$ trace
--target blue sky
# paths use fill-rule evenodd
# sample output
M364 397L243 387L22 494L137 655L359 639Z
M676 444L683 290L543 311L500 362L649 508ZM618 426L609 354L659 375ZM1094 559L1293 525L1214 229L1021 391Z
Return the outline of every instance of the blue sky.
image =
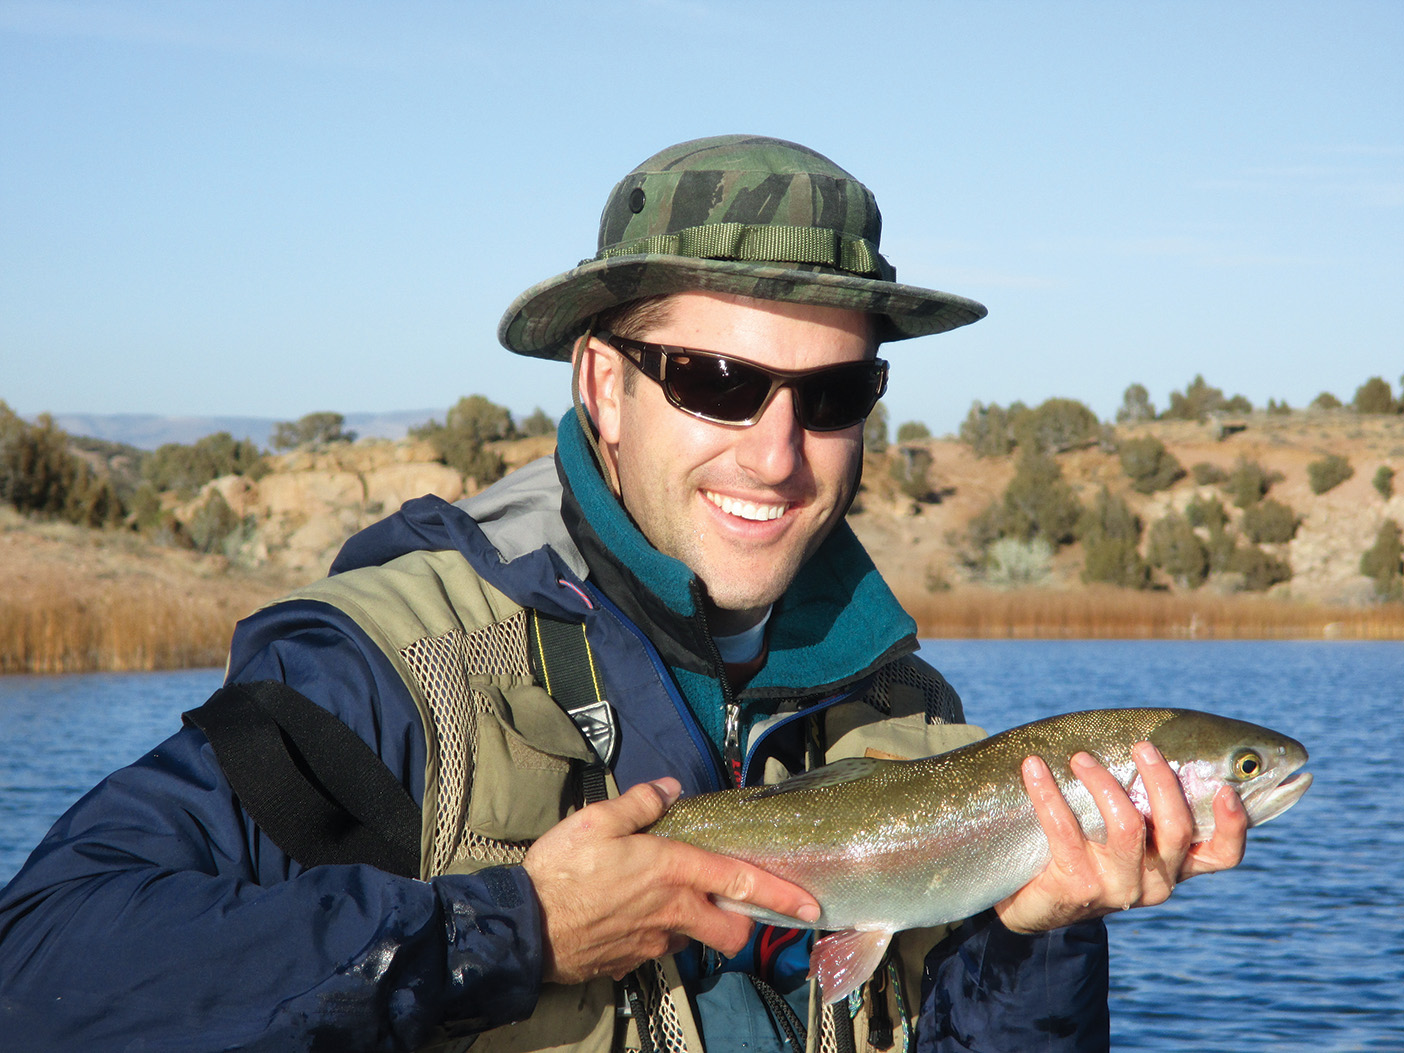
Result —
M792 138L827 154L874 189L885 218L883 249L903 279L982 300L990 317L952 334L892 345L891 421L924 420L937 433L956 429L971 403L1075 397L1110 417L1130 382L1144 383L1158 407L1198 373L1227 392L1303 405L1324 389L1346 399L1372 374L1398 385L1404 369L1404 2L781 2L713 0L595 0L589 3L274 2L0 2L0 397L20 412L297 416L310 412L445 408L463 394L482 393L519 414L568 406L568 370L511 356L495 342L497 320L515 294L593 254L599 211L613 182L660 147L697 136L737 131Z

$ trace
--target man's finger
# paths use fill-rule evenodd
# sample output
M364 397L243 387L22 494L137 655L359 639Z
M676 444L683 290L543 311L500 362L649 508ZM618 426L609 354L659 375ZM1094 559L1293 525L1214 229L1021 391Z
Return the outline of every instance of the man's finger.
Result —
M625 835L641 831L658 820L680 795L680 784L674 778L662 778L652 782L635 785L619 797L591 805L578 814L585 825L605 834Z
M1073 772L1090 793L1107 829L1106 849L1116 858L1124 863L1136 862L1137 870L1144 851L1146 834L1144 817L1131 801L1125 790L1112 774L1092 756L1080 751L1072 757L1070 763Z
M1214 799L1215 832L1211 840L1191 846L1181 867L1180 879L1233 868L1241 862L1245 851L1248 818L1238 794L1228 786L1219 790Z
M1172 872L1166 878L1173 881L1193 837L1194 819L1178 777L1153 745L1144 742L1137 744L1133 752L1133 758L1145 788L1151 813L1150 832L1156 854L1165 861Z
M1081 855L1086 839L1080 824L1065 799L1049 767L1041 757L1031 756L1024 760L1021 772L1026 790L1034 807L1036 816L1048 842L1055 861L1071 859Z

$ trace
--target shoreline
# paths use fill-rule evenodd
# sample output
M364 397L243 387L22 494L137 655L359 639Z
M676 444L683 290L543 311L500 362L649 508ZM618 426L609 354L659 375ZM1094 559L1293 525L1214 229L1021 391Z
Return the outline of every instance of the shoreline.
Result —
M1090 587L1076 590L1032 589L1004 591L970 588L898 597L916 619L921 639L1115 640L1119 639L1214 640L1404 640L1404 604L1382 604L1366 607L1333 607L1258 596L1142 592ZM108 580L106 589L86 595L47 591L0 598L0 674L33 675L91 672L156 671L223 666L235 621L282 592L255 580L226 580L215 588L173 596L159 587Z

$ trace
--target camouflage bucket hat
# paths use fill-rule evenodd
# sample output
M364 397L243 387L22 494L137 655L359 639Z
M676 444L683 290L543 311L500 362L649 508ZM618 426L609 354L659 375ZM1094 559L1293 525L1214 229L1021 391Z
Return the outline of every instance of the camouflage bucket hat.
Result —
M572 344L595 314L635 299L685 291L727 292L765 299L861 310L878 316L878 339L889 341L937 333L974 322L987 313L981 303L951 294L897 283L893 266L878 252L882 218L870 190L821 154L796 144L772 138L734 135L695 140L670 147L644 162L615 186L602 213L597 254L573 269L528 289L511 304L499 325L499 340L511 351L539 358L569 360Z

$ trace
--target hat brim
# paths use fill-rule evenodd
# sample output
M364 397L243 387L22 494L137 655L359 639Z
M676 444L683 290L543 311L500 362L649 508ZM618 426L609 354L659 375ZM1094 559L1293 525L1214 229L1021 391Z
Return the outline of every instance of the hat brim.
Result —
M687 291L727 292L761 299L850 309L871 313L879 318L878 339L884 342L940 333L977 321L988 313L981 303L957 295L888 281L856 277L821 268L648 254L593 260L524 291L508 308L497 330L500 343L517 354L556 360L569 360L573 343L593 315L632 300Z

